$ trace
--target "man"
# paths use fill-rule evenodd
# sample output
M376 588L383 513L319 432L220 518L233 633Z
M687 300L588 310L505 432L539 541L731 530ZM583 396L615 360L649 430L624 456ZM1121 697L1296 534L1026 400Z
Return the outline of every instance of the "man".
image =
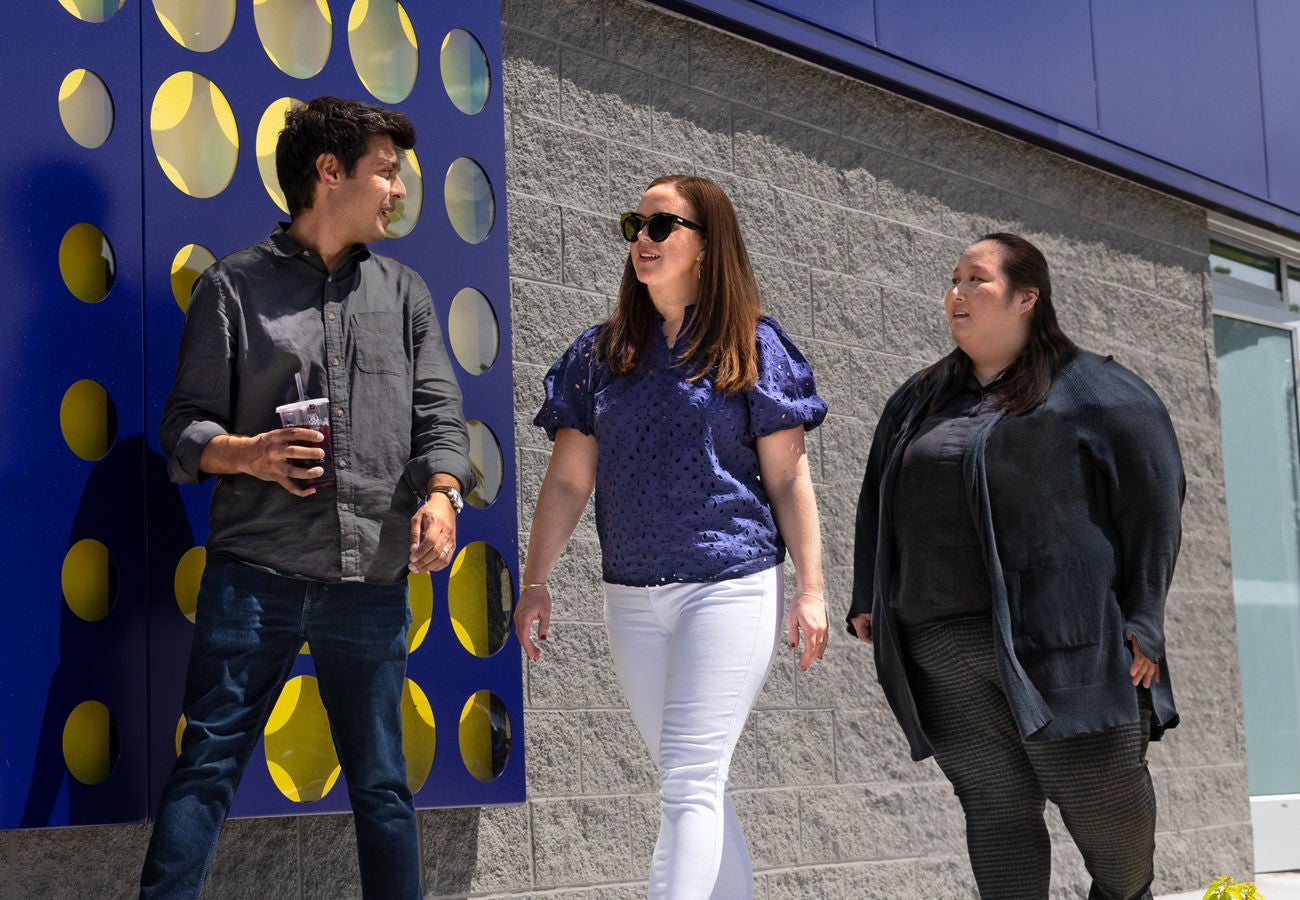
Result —
M473 481L461 401L427 289L418 275L396 261L370 254L365 243L380 240L405 189L399 174L404 152L415 144L414 130L405 115L351 101L324 96L290 112L277 144L276 165L293 222L209 268L196 283L181 340L175 382L159 429L173 480L190 484L218 475L211 503L207 563L199 595L184 703L186 723L180 755L165 788L142 875L141 897L198 897L239 778L303 643L308 642L353 809L364 896L383 899L420 897L417 821L406 778L400 710L406 663L406 574L444 569L454 556L456 516ZM324 434L311 428L280 428L275 407L300 399L295 376L301 376L308 398L329 397L334 485L310 487L324 475Z

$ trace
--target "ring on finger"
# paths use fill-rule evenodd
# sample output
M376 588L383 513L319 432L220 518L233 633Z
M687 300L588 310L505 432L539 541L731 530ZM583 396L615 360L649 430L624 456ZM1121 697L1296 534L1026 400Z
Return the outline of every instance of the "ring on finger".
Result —
M441 551L441 555L448 555L450 552L450 545L446 545Z

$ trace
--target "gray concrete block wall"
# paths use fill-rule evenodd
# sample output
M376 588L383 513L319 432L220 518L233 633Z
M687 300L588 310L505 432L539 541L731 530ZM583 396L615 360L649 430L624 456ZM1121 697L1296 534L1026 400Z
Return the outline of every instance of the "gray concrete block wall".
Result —
M1054 267L1058 310L1068 332L1087 348L1114 355L1150 381L1171 407L1190 475L1184 549L1169 608L1170 658L1184 723L1150 754L1159 797L1158 890L1201 887L1220 872L1251 873L1250 832L1209 309L1208 234L1202 209L634 0L506 0L503 10L515 364L518 386L522 539L548 455L543 434L527 424L540 399L540 375L570 340L612 308L625 249L615 233L617 212L632 208L650 178L673 171L707 175L725 186L737 206L768 311L776 315L810 356L832 413L809 443L823 526L831 612L837 623L848 603L854 505L871 433L883 403L902 379L951 347L940 303L950 268L966 244L989 230L1014 230L1041 244ZM758 872L758 897L890 897L906 885L936 897L973 895L958 804L933 762L914 764L878 692L867 652L836 627L825 662L802 674L783 653L741 740L733 782ZM535 891L642 885L656 823L653 776L612 677L600 619L597 548L589 513L557 574L556 616L544 660L526 671ZM1085 896L1087 874L1055 814L1054 896Z
M1021 231L1044 248L1055 270L1057 306L1068 333L1093 350L1112 353L1155 385L1174 415L1189 476L1183 553L1169 606L1170 660L1184 723L1150 754L1159 801L1157 890L1201 887L1220 872L1249 877L1251 845L1207 275L1207 229L1203 210L634 0L506 0L503 4L510 251L521 543L548 458L548 444L531 422L545 369L579 331L609 314L626 248L615 233L616 213L633 207L649 179L675 170L708 175L728 189L739 212L767 306L811 357L831 413L809 444L821 512L833 633L825 660L804 674L782 653L736 750L732 783L756 868L758 900L974 896L956 800L933 762L913 763L876 686L868 654L838 628L850 584L854 503L875 420L895 385L950 346L939 303L952 264L966 245L987 230ZM613 676L601 619L598 546L589 514L550 580L558 608L543 662L526 667L528 803L515 806L421 813L426 896L630 900L641 897L659 819L654 775ZM206 898L345 898L359 896L351 819L333 815L231 821L221 841ZM0 832L0 898L133 897L147 826ZM1087 877L1056 816L1053 897L1084 897Z

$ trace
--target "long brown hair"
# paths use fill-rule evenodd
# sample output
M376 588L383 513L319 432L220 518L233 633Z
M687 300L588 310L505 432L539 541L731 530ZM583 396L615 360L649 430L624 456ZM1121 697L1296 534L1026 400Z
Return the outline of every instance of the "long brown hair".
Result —
M978 242L991 241L1001 247L1001 270L1013 290L1036 289L1038 294L1031 316L1030 329L1026 345L1009 368L1005 378L996 390L994 403L1009 415L1018 415L1032 410L1045 401L1056 376L1077 355L1078 347L1060 328L1052 302L1052 292L1049 266L1042 252L1029 241L1015 234L1000 232L983 235ZM929 396L929 410L936 413L971 374L973 362L959 347L924 371L918 383L918 389Z
M706 178L687 175L670 175L655 179L646 189L669 183L693 209L696 222L704 227L705 249L701 263L699 291L682 358L691 370L687 380L695 381L711 372L716 390L727 395L751 390L757 380L756 328L761 309L757 285L732 203L720 186ZM645 285L637 279L630 255L625 266L615 311L599 330L596 353L618 376L634 373L648 354L652 330L657 327L655 310Z

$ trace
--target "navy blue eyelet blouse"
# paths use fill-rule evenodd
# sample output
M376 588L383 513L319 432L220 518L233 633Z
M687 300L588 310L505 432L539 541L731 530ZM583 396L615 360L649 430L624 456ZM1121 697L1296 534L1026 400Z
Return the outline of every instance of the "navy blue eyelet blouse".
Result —
M782 562L786 553L761 482L756 438L798 426L810 430L822 422L828 407L817 394L810 364L773 318L761 317L757 325L758 381L750 391L727 396L715 391L709 374L693 382L659 329L655 329L650 357L636 374L618 377L594 355L598 325L586 330L553 365L544 380L546 398L534 421L553 441L558 428L569 427L596 438L598 449L594 504L605 582L639 586L684 582L715 582L763 571ZM692 308L688 309L676 346L684 349Z

